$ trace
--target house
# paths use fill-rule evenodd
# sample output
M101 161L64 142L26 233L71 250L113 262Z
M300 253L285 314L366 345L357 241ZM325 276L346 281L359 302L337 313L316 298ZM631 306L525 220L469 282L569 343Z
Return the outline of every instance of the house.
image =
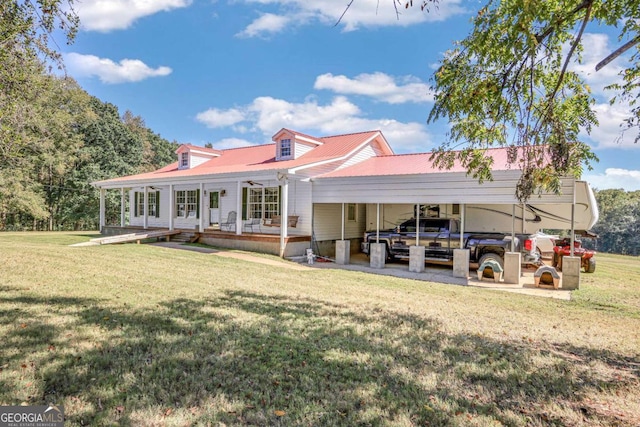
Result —
M569 178L562 181L562 195L546 194L535 195L535 204L523 206L515 198L515 187L521 171L509 163L506 149L490 149L486 153L493 157L493 181L480 184L459 163L447 171L435 167L428 153L396 155L380 130L316 138L288 129L282 129L272 137L273 143L234 149L217 150L186 144L176 149L177 161L156 171L92 183L101 190L101 230L105 233L119 233L132 228L182 230L198 233L200 241L214 245L273 253L282 256L303 255L307 247L326 255L335 255L336 241L357 243L366 229L387 228L416 214L459 218L484 231L527 231L563 224L569 229L577 225L588 230L597 219L597 209L591 190L585 182ZM120 190L120 224L105 224L105 193ZM357 250L360 245L352 243L347 250ZM490 210L498 213L494 217L486 215ZM538 214L531 215L531 205Z

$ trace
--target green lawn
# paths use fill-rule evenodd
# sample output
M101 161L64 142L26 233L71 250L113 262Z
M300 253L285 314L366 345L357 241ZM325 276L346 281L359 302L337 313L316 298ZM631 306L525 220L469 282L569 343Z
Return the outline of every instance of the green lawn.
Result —
M640 418L640 258L599 255L596 274L584 275L582 285L570 302L468 287L431 283L332 269L294 270L200 253L133 244L91 247L68 247L72 243L88 240L91 233L1 233L0 246L0 405L62 403L69 425L127 425L158 426L210 425L409 426L418 425L507 426L639 426Z

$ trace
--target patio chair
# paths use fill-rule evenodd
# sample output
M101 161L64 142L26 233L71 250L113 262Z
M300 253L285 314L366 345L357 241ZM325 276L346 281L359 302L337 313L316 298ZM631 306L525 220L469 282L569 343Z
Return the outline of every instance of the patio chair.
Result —
M236 230L236 226L237 212L235 211L230 211L226 220L226 221L220 223L220 228L221 230L230 231L234 231Z
M260 231L261 233L261 218L251 218L245 222L243 227L245 231L249 230L249 228L251 232L255 232L255 228L253 227L257 227L259 233Z

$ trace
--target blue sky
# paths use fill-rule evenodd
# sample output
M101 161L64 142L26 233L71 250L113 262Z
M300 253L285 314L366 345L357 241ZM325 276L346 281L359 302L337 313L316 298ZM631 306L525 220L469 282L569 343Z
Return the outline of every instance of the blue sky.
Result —
M219 149L271 142L271 136L284 126L316 137L380 129L396 153L428 152L444 141L448 123L425 123L433 103L429 80L442 54L470 32L469 20L485 1L440 0L438 7L423 13L418 6L401 11L397 17L392 0L355 0L339 24L335 25L351 0L75 0L82 27L73 45L61 45L68 73L92 95L142 117L150 128L169 140L200 145L210 142ZM618 79L618 73L626 63L623 56L596 74L594 66L618 46L616 34L597 26L586 35L584 64L574 66L583 72L596 97L600 126L584 137L601 161L583 176L596 188L640 189L640 145L633 143L635 134L626 133L620 143L618 137L627 106L609 106L603 87Z

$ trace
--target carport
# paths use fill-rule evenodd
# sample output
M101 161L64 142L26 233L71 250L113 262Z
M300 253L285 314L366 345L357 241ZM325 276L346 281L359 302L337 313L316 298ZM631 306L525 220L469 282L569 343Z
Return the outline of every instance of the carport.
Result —
M380 229L380 207L386 204L410 204L414 205L453 204L460 206L461 247L466 224L465 217L466 207L470 205L488 205L496 207L499 212L511 211L511 234L527 228L523 214L518 217L517 212L523 210L522 204L515 198L515 188L522 171L507 162L506 150L497 149L487 151L494 157L493 180L480 183L474 178L467 175L466 169L459 164L448 170L442 170L433 166L429 153L373 157L360 163L313 178L313 204L331 203L344 205L352 203L376 205L376 229ZM585 202L584 187L592 195L585 182L566 177L562 182L560 194L542 193L533 196L531 202L537 206L546 207L545 211L555 212L566 209L572 237L575 226L576 198L580 198L582 204L592 202L587 195ZM564 285L578 287L580 278L580 258L572 257L565 258ZM469 277L469 250L457 248L454 252L454 277ZM520 276L520 253L511 252L505 258L505 280L518 280ZM336 262L349 264L350 242L344 238L345 218L343 213L341 226L342 236L336 243ZM371 267L384 268L384 253L382 248L372 248ZM597 208L594 203L583 216L597 220ZM424 261L410 261L410 268L424 268ZM424 260L424 247L416 247L411 256L421 253ZM542 222L539 228L546 228Z

